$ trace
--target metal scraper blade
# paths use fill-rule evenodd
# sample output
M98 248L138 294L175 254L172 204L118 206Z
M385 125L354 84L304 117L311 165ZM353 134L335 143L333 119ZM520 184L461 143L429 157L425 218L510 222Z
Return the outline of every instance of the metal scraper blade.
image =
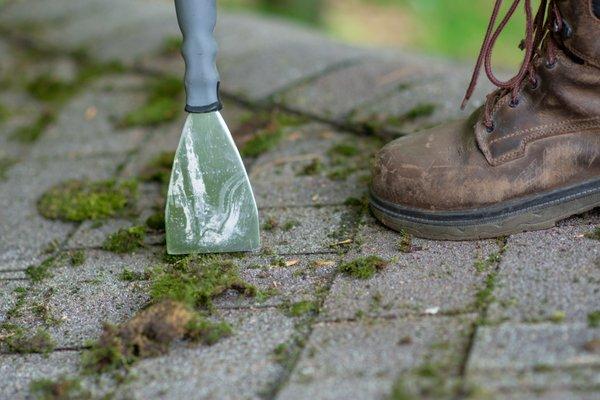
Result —
M167 248L168 254L213 253L251 251L260 248L258 211L251 186L241 158L227 126L219 112L189 114L185 123L179 145L175 156L167 198L165 217Z

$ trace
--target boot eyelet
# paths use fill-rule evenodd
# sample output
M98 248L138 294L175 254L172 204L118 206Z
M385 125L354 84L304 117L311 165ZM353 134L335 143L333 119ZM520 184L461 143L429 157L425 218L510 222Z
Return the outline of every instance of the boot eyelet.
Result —
M486 128L487 133L491 133L490 134L494 132L495 128L495 124L492 122L493 123L489 126L484 127Z
M529 88L532 90L537 90L540 86L540 78L536 77L530 82Z
M509 103L509 107L511 108L515 108L519 105L520 101L518 98L514 98L516 99L511 99Z
M567 21L563 21L562 33L562 37L565 39L569 39L572 38L573 34L573 30L569 23Z
M551 70L555 68L558 62L556 58L555 60L551 61L546 59L545 66L548 70Z

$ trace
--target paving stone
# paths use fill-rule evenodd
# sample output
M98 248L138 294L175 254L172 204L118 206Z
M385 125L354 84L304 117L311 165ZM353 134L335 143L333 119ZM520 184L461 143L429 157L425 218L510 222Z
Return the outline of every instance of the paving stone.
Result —
M567 321L585 322L589 313L600 309L600 247L596 241L582 237L600 223L600 214L597 211L563 221L555 228L546 231L526 233L510 236L498 278L498 288L495 292L496 301L491 306L488 317L492 321L499 321L503 320L531 322L549 320L558 318Z
M357 398L366 399L385 398L398 376L420 367L426 362L431 364L444 363L448 377L457 372L460 357L466 346L470 320L465 315L464 319L436 318L379 320L360 320L355 322L333 323L321 323L317 324L288 383L278 395L277 399L340 399Z
M356 211L350 207L336 207L306 208L294 208L259 210L259 216L262 226L261 233L262 249L263 253L273 253L277 255L319 253L332 253L337 250L332 246L341 241L351 238L353 228L356 223ZM272 219L283 228L270 229L264 229L264 224ZM288 230L284 229L286 224L295 225Z
M240 261L234 260L239 265L241 277L249 283L254 285L259 289L266 292L274 291L274 294L263 300L241 296L236 292L230 291L214 300L215 307L221 308L261 307L278 306L304 301L317 301L317 296L329 282L337 265L338 257L334 255L323 255L321 256L306 256L298 257L294 256L246 257ZM289 264L283 266L278 263Z
M259 207L307 206L343 204L349 197L362 198L367 190L370 171L369 160L382 144L377 139L333 131L330 127L320 124L311 123L291 132L286 139L274 150L262 155L253 163L249 173ZM359 151L355 156L344 157L341 165L335 164L330 153L332 148L339 145L347 145ZM347 168L348 177L340 179L332 179L328 175ZM305 171L318 163L318 167L311 171Z
M537 391L507 392L505 393L494 393L492 398L500 400L575 400L597 400L598 396L597 391L582 391L584 392L573 390L557 390L547 391L539 390Z
M284 316L277 310L255 310L233 311L223 312L222 317L233 325L234 335L210 347L178 345L168 355L158 358L143 360L133 367L132 372L138 378L117 391L117 396L134 399L160 398L165 399L201 398L228 399L260 399L267 388L283 374L283 367L274 360L272 352L277 345L289 341L294 332L294 321Z
M416 76L422 76L424 73L422 65L408 63L402 59L402 55L391 58L377 57L370 57L359 63L333 71L318 78L296 87L278 96L275 101L283 104L290 109L327 119L339 120L352 111L362 105L380 98L393 91L400 86L404 86L412 82Z
M144 282L128 282L120 280L120 274L126 269L137 272L142 272L158 263L152 254L143 251L135 255L120 255L99 251L86 251L85 264L75 267L70 265L68 261L50 270L52 277L30 286L21 317L10 319L10 322L32 329L44 326L57 343L57 347L82 347L85 342L98 336L105 321L116 324L126 321L148 301ZM36 311L39 305L46 306L44 312ZM48 321L44 321L45 313L48 317Z
M471 76L471 71L462 66L450 66L440 75L418 80L396 89L388 96L356 110L351 117L352 122L369 127L379 134L382 129L387 133L386 137L410 133L448 121L467 117L476 109L483 104L486 94L491 91L490 85L481 82L468 106L463 112L459 109Z
M600 338L600 330L588 327L585 323L559 324L544 323L528 325L507 323L499 326L487 326L479 327L467 368L467 376L474 376L496 370L520 370L537 368L543 370L558 368L571 368L591 366L597 366L600 362L600 354L586 350L586 343Z
M144 82L137 77L125 76L109 79L110 84L107 88L107 81L101 82L84 91L70 101L60 114L57 121L38 139L31 152L31 157L42 158L56 158L94 155L112 153L127 153L136 148L149 130L144 128L120 129L116 128L117 122L126 114L142 104L145 99L144 92L138 89L143 87ZM138 90L127 90L133 86L137 86ZM122 86L126 90L119 90Z
M0 384L0 398L17 400L31 398L28 396L30 381L40 379L53 379L65 375L73 374L77 371L80 353L76 351L62 351L51 353L47 356L39 354L19 355L0 354L0 375L2 384Z
M0 184L0 218L3 222L0 226L0 268L5 269L25 268L53 241L64 241L74 228L73 224L47 220L39 215L36 208L36 204L40 195L53 185L69 179L106 179L112 176L119 162L120 157L102 158L70 159L65 157L60 160L43 160L23 162L16 165L12 168L9 180Z
M486 274L477 272L474 267L475 261L499 249L494 241L466 242L451 242L435 241L413 238L412 245L417 249L409 254L399 252L399 235L376 222L373 217L368 216L359 229L356 240L360 247L346 256L346 262L361 257L376 255L392 262L384 269L370 280L359 280L341 275L337 277L326 300L321 317L325 319L350 319L361 314L373 316L396 316L412 314L465 312L471 310L476 294L482 287Z

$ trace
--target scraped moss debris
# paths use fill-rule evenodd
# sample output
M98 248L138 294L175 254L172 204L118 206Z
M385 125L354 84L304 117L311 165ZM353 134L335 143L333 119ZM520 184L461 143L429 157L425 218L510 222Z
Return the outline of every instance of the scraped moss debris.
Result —
M241 147L240 152L242 156L249 157L256 157L276 147L286 136L290 128L302 124L305 120L304 118L282 112L277 110L273 110L265 126L257 132Z
M600 327L600 310L598 310L588 314L587 318L588 322L588 326L591 328L596 328Z
M118 231L109 235L103 243L102 248L105 250L120 254L129 253L139 248L144 246L144 240L146 236L146 227L142 226L134 226L132 227L119 229Z
M390 262L377 256L371 255L373 256L362 257L346 263L341 264L338 269L341 272L351 277L358 279L370 279L378 272L384 269Z
M584 235L586 238L596 240L600 240L600 227L596 227L593 231L589 232Z
M62 376L55 381L48 379L40 379L32 381L29 386L30 394L33 399L40 400L87 400L93 398L91 393L87 390L83 388L80 379L74 378L69 378Z
M231 327L225 322L212 322L206 319L183 303L166 300L152 305L139 313L129 321L118 327L113 325L105 325L100 339L85 352L82 361L84 371L88 373L102 373L128 367L141 359L159 356L168 352L169 347L172 342L185 339L207 345L211 345L232 333Z
M183 92L183 85L179 77L164 76L156 80L149 85L147 100L142 106L125 115L118 125L121 127L144 126L153 126L174 120L181 113L181 100Z
M36 330L31 336L27 334L24 328L18 327L14 327L11 333L4 339L9 351L20 353L38 353L47 354L54 350L56 343L47 331L41 328Z
M243 280L239 274L237 265L232 260L224 260L218 256L202 256L194 257L190 256L165 267L158 267L152 271L151 280L150 297L153 302L158 302L164 300L172 300L181 302L191 307L212 308L212 299L229 290L233 290L245 296L254 297L259 293L256 287Z
M71 180L59 184L51 188L42 195L37 204L38 211L43 216L49 219L56 219L65 221L80 222L86 220L99 220L107 218L132 214L137 196L137 183L131 180L125 181L116 181L112 180L89 182L78 180Z

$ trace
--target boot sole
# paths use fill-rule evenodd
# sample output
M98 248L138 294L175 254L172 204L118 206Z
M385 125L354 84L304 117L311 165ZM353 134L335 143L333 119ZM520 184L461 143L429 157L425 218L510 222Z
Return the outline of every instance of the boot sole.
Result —
M499 203L492 206L463 211L439 212L402 207L379 198L370 192L370 207L377 219L390 228L397 231L403 230L418 237L439 240L472 240L498 237L522 232L552 228L559 221L574 215L588 211L600 205L600 179L574 186L506 202Z

